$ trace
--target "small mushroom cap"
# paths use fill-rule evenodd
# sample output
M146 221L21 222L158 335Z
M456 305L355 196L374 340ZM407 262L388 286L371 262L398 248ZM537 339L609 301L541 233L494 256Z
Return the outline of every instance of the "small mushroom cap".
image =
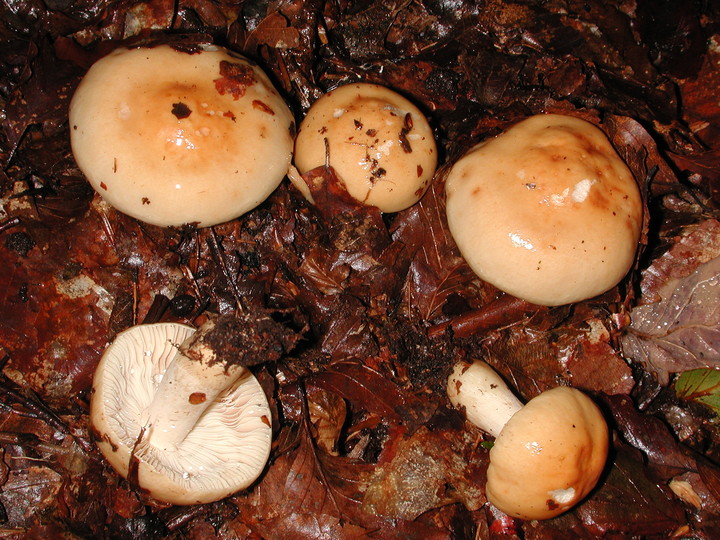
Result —
M465 260L479 277L508 293L530 302L543 305L561 305L594 297L612 288L626 275L633 263L641 231L643 210L640 193L631 172L615 151L603 132L591 123L574 117L548 114L529 117L492 140L477 145L453 165L446 180L447 216L450 230Z
M229 221L252 209L266 199L284 178L291 161L294 131L294 119L288 107L261 69L244 58L220 48L208 47L192 54L164 45L151 48L119 49L102 58L91 67L74 94L69 111L72 149L77 163L96 191L116 209L145 222L161 226L176 226L191 223L208 226Z
M429 186L437 166L437 151L433 133L424 114L407 99L385 87L364 82L342 86L325 94L314 103L301 123L295 146L295 164L301 173L325 165L329 156L329 164L344 183L349 195L363 204L376 207L385 212L396 212L411 206L420 199ZM308 197L307 188L297 182L293 182Z
M194 328L174 323L158 323L133 327L119 334L103 355L94 376L91 404L91 422L98 447L115 470L157 500L181 505L206 503L221 499L247 487L257 479L267 462L271 444L271 415L265 394L254 376L249 371L210 405L193 429L174 451L164 451L147 443L144 431L147 410L165 371L175 356L178 345L195 332ZM202 399L202 395L194 395L189 399Z
M598 408L583 392L572 388L558 387L542 393L531 400L511 418L495 441L490 453L486 493L489 501L505 513L523 519L548 519L564 512L584 498L595 486L606 463L609 437L607 425Z

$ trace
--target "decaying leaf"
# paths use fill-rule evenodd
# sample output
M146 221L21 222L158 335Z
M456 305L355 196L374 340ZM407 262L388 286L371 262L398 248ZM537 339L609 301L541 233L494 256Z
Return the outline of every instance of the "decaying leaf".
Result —
M462 502L469 510L477 510L486 501L484 493L484 450L478 445L477 434L471 432L459 433L451 431L436 432L421 428L409 438L397 443L394 456L375 470L369 481L363 500L363 506L368 512L389 518L396 517L407 520L412 520L429 510L456 502Z
M642 364L650 371L656 374L661 384L668 384L670 373L677 373L693 369L720 367L720 256L707 260L707 253L714 253L716 238L710 235L711 244L693 243L693 238L705 238L704 230L700 228L692 232L685 243L678 243L678 247L662 257L656 265L647 270L654 285L646 287L646 294L657 299L636 307L630 312L631 322L622 340L624 354ZM683 256L686 265L674 270L675 274L661 273L667 266L665 259L677 259L677 251L686 253L694 247L695 257ZM712 230L716 227L711 223L704 228Z

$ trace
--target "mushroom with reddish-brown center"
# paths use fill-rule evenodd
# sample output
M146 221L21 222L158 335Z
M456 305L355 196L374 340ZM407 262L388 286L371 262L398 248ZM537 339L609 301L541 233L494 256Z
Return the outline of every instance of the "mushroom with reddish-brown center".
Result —
M420 199L430 184L437 165L437 150L432 130L425 116L413 103L393 90L379 85L364 83L353 83L332 90L314 102L300 125L295 147L295 165L302 174L325 165L330 166L353 198L363 204L376 207L383 212L396 212L411 206ZM307 198L312 200L311 191L300 178L289 177Z
M161 226L197 225L210 226L231 220L254 208L268 197L286 176L291 160L295 130L294 119L288 107L263 71L244 57L218 47L200 46L190 52L163 45L149 48L118 49L96 62L87 73L73 96L69 113L72 149L78 165L96 191L116 209L145 222Z
M531 303L553 306L576 302L596 296L614 287L632 267L642 227L643 207L639 190L632 174L601 130L589 122L569 116L549 114L533 116L515 125L499 136L474 147L453 165L446 179L447 217L450 230L463 257L479 277L506 292Z
M587 395L577 389L566 387L553 388L536 396L524 406L510 390L502 379L487 363L477 360L470 364L462 362L456 365L448 380L447 392L452 404L464 410L468 420L494 437L487 475L486 493L489 501L508 515L524 519L548 519L563 513L584 499L596 485L607 460L609 436L607 425L599 409Z

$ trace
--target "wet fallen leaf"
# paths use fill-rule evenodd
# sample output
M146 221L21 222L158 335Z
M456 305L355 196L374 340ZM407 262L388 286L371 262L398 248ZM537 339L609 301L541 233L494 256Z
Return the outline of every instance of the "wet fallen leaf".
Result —
M670 374L686 371L697 368L720 367L718 360L720 356L720 257L701 265L691 274L684 278L670 281L658 291L660 301L635 307L631 313L632 321L622 339L625 354L636 361L644 364L648 370L656 373L662 384L667 384Z
M674 384L676 394L679 398L699 402L711 408L716 414L720 414L720 370L714 369L695 369L683 372L675 381Z

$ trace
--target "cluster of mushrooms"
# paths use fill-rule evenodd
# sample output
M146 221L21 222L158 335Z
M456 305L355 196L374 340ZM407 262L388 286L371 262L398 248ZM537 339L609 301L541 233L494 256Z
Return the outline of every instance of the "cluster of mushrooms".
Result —
M347 84L329 92L314 103L296 131L295 117L266 74L254 63L235 53L209 44L190 52L162 46L116 50L93 64L72 98L69 115L72 149L78 165L101 198L121 212L152 225L208 227L235 219L262 203L287 176L312 204L313 200L308 172L330 166L353 199L384 212L398 212L419 201L435 176L438 157L433 132L421 110L389 88L365 83ZM601 130L585 120L547 113L526 119L495 138L476 145L450 167L445 182L449 228L463 256L478 277L515 296L540 305L561 305L591 298L612 288L630 271L642 224L642 204L636 182ZM262 473L270 452L272 433L268 402L247 361L258 340L228 348L218 345L229 322L214 316L198 329L174 323L139 325L119 334L105 352L94 377L90 417L99 448L110 464L125 478L157 500L179 505L215 501L250 486ZM490 366L478 360L471 364L458 363L448 381L448 398L470 421L494 437L486 489L489 501L506 514L525 519L547 519L571 508L593 489L606 463L609 430L598 408L580 391L562 386L537 396L524 407ZM529 490L524 476L529 469L541 480L536 491Z

